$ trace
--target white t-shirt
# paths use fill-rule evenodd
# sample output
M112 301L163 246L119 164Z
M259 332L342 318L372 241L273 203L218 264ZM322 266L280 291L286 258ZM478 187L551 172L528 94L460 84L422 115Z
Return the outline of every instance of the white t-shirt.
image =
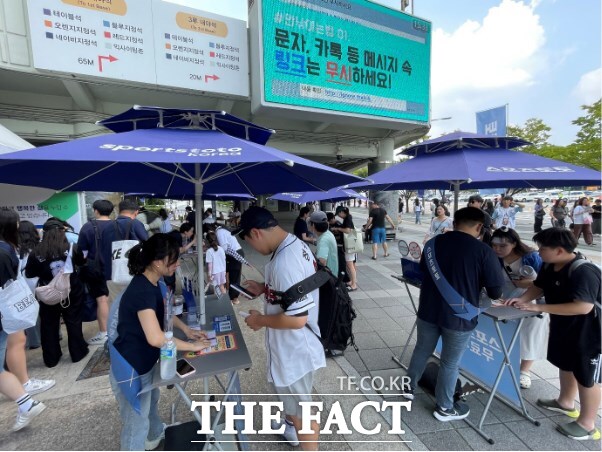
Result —
M307 325L299 329L265 329L265 341L267 353L267 373L268 381L279 387L286 387L297 381L308 373L326 366L324 350L316 334L320 335L318 323L319 292L317 289L306 296L290 305L285 314L292 316L308 311ZM283 311L279 304L268 304L270 290L285 291L298 282L316 273L316 264L315 259L307 244L292 234L288 234L265 267L266 299L263 312L267 315L279 314Z
M591 223L591 221L589 221L590 214L588 213L587 209L582 206L576 206L573 212L573 220L574 224L583 224L585 223L584 219L588 218L589 223Z
M212 249L214 248L209 247L206 252L206 262L213 264L212 270L212 274L222 273L226 271L226 256L224 250L220 245L217 250Z
M496 228L500 228L502 226L506 226L510 228L515 229L515 225L516 207L511 207L505 208L500 205L495 209L492 219L494 219L496 223Z
M238 241L231 233L228 229L222 227L218 227L216 231L216 235L218 240L219 245L226 250L229 246L235 251L241 250L241 246Z

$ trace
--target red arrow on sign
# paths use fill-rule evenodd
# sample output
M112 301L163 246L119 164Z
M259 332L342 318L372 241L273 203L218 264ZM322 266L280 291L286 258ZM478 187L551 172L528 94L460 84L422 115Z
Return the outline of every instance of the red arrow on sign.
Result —
M113 62L118 60L117 58L111 55L107 56L102 56L100 55L98 56L99 72L103 72L102 61L104 59L108 60L109 62Z
M220 78L216 75L205 75L205 83L209 82L208 81L208 79L217 80Z

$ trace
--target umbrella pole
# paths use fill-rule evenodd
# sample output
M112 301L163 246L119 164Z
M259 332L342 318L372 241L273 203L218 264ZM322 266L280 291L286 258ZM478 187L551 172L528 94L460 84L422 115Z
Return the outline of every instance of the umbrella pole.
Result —
M454 211L455 213L458 209L458 205L459 199L460 184L459 182L455 182L453 185L454 187Z
M201 325L206 323L205 299L204 284L205 286L204 275L203 248L202 225L202 216L203 208L202 199L203 185L201 181L200 168L200 164L195 164L195 202L196 206L195 227L195 234L197 242L197 257L198 277L199 303L198 307L199 318Z

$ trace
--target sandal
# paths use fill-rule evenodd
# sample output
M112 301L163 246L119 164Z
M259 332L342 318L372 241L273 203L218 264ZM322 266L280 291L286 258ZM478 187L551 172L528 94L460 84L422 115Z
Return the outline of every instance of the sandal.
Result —
M521 388L526 389L530 388L532 382L530 373L525 371L521 371L520 374L520 378L519 382Z
M563 414L567 416L575 419L579 417L580 413L576 408L568 409L561 406L556 399L537 399L536 405L545 409Z
M575 421L570 423L557 426L557 430L562 434L569 438L581 441L586 440L599 440L601 437L600 431L596 428L590 431L588 431L580 425Z
M347 286L347 291L350 292L358 290L357 286L356 288L353 288L349 286Z
M375 257L371 257L372 260L377 260L377 258Z
M389 257L390 254L385 254L384 257L386 257L384 258Z

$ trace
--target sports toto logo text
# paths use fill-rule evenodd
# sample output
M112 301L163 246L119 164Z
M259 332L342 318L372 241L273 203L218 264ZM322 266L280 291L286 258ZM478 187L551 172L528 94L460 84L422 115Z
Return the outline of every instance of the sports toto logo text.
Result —
M109 149L113 151L131 151L142 152L167 153L188 154L189 157L201 156L240 156L243 149L238 147L230 148L226 148L222 147L218 148L172 148L140 146L121 145L109 144L100 145L100 149Z

